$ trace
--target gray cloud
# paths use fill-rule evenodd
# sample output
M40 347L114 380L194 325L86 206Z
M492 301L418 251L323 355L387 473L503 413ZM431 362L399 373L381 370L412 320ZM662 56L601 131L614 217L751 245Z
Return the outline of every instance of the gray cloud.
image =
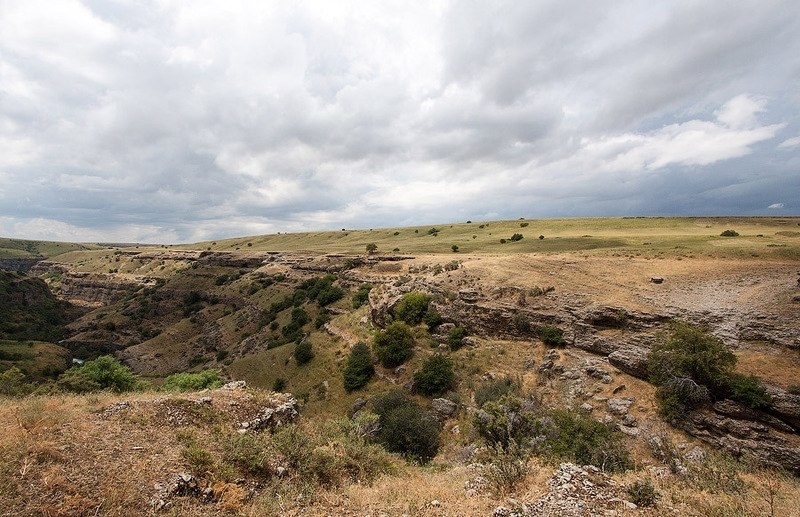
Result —
M800 76L800 20L791 1L679 2L662 5L619 3L446 1L415 5L385 2L300 3L126 3L71 0L57 3L2 2L0 11L0 235L73 240L186 241L278 231L432 223L484 217L800 213L800 114L797 87Z

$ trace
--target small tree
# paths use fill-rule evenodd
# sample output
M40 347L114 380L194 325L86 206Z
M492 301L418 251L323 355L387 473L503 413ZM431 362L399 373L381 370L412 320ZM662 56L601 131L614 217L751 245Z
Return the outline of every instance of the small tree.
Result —
M368 300L369 293L373 287L372 284L366 283L360 285L358 289L354 294L352 298L352 305L353 309L357 309L364 305Z
M440 354L434 354L425 361L422 367L414 376L414 389L418 392L424 395L431 396L441 395L451 389L455 383L455 375L452 362L450 359Z
M510 237L510 241L515 242L516 242L523 239L523 235L519 233L515 233Z
M375 352L383 366L390 368L398 366L410 358L413 352L414 338L409 326L402 322L399 321L391 323L384 331L379 331L374 338L373 345Z
M366 250L368 254L374 254L378 249L378 248L377 244L373 243L368 243L366 246Z
M366 385L374 374L374 367L372 361L372 357L369 348L363 343L358 343L352 349L347 361L344 372L344 389L349 392L361 388Z
M306 339L296 344L294 352L294 356L299 366L307 363L315 357L315 356L311 342Z
M378 433L378 440L387 450L405 455L422 463L426 463L437 454L439 446L439 426L436 420L410 397L398 389L380 396L373 400L373 410L379 417L380 429Z
M451 248L454 253L458 252L459 248L459 246L454 244L451 247Z
M137 390L142 388L144 383L130 368L124 365L112 356L106 355L85 363L80 366L72 367L61 375L56 383L58 387L67 391L82 393L98 391L107 389L118 393Z

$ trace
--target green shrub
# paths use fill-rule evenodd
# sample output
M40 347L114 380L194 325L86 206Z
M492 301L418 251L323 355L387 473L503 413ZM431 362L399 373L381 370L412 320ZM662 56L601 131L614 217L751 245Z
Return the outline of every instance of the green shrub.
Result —
M429 330L433 330L441 324L443 320L442 316L433 308L429 307L423 316L423 320Z
M119 393L142 389L144 385L143 381L126 366L113 357L106 355L85 363L80 366L74 366L63 373L57 381L57 387L62 390L82 393L98 391L107 389Z
M317 329L324 327L331 319L329 315L324 312L320 312L317 316L314 321L314 327Z
M554 410L548 413L548 418L543 420L543 435L545 439L536 446L538 450L553 457L558 461L571 461L580 465L593 465L605 471L614 472L624 471L632 466L628 451L622 441L622 434L613 423L605 423L599 422L586 415L564 410Z
M539 427L535 414L530 407L526 407L526 401L509 393L502 396L496 400L485 402L480 410L475 413L473 424L478 433L489 445L507 448L513 443L524 447L536 433Z
M564 346L566 342L563 337L563 332L560 328L553 326L546 325L539 328L537 333L540 340L546 345L552 347Z
M772 400L759 378L753 375L748 376L736 373L733 373L728 380L729 397L740 402L753 409L765 409L770 407Z
M421 394L429 396L435 396L440 395L452 389L455 384L455 376L452 361L444 355L438 354L434 354L425 361L419 371L414 374L414 389Z
M426 463L437 454L439 446L439 425L435 418L428 413L409 397L402 392L396 391L377 398L373 403L374 412L379 416L380 429L378 433L378 440L388 451L402 454L421 463Z
M0 395L18 396L28 394L33 391L34 386L28 383L26 376L18 367L14 366L0 374Z
M404 322L398 321L389 325L385 330L377 332L374 338L373 345L376 354L381 363L386 367L390 368L398 366L407 360L413 354L414 338L410 328Z
M626 490L632 502L640 507L650 507L655 506L660 495L653 485L649 478L644 478L646 479L634 481Z
M459 251L459 246L454 244L451 247L451 249L454 253Z
M297 362L299 366L307 363L312 360L315 356L311 342L307 340L303 340L295 345L294 356Z
M474 399L477 407L481 408L488 402L498 400L505 395L509 394L518 396L520 390L519 383L508 377L493 379L485 381L475 390Z
M352 349L348 357L344 372L344 389L349 392L361 388L367 384L374 374L374 367L372 361L372 357L369 348L364 343L358 343Z
M523 239L523 235L518 233L514 233L510 238L509 240L512 242L516 242L521 240Z
M757 377L741 375L735 372L737 358L724 344L720 339L686 323L675 323L670 337L665 342L655 345L648 357L647 363L651 382L659 386L657 397L662 415L669 419L676 418L708 401L727 397L738 401L752 408L767 408L771 401L765 389Z
M369 293L373 287L372 284L366 283L360 285L358 289L354 294L352 298L352 305L353 309L357 309L364 305L368 300Z
M739 233L734 230L728 229L723 231L720 235L720 236L727 237L734 237L739 236Z
M463 341L467 334L467 330L463 327L457 326L449 330L447 341L448 344L452 350L456 350L460 349L463 345Z
M164 382L163 389L169 391L196 391L209 388L215 388L223 385L224 381L220 374L219 370L213 369L204 371L197 373L190 373L186 372L173 374L167 377Z
M274 381L272 387L272 391L277 392L282 392L284 389L286 385L286 380L282 377L277 377Z
M423 321L424 316L429 307L431 297L425 293L417 292L410 292L403 296L393 309L393 313L396 318L411 325L416 325Z
M378 248L377 244L373 243L368 243L366 246L366 251L368 254L372 254L376 252Z
M249 474L265 477L271 476L271 467L269 461L274 453L265 435L249 433L242 434L237 433L226 436L222 443L222 453L224 460L241 470Z
M330 286L320 291L316 299L317 303L321 306L324 307L333 303L344 297L345 291L337 286Z

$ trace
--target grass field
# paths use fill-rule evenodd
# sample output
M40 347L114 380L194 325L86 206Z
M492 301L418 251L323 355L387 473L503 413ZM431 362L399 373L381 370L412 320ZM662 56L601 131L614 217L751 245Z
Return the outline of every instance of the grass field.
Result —
M674 255L700 253L722 257L740 258L754 254L764 257L800 259L800 217L784 218L726 218L619 218L522 220L460 223L413 227L281 234L247 237L175 246L179 249L206 249L222 251L290 251L316 253L365 253L367 244L376 243L378 253L453 254L453 245L458 246L458 253L554 253L584 251L605 252L621 252ZM720 237L725 229L732 229L739 233L739 237ZM515 233L524 237L515 243L510 240Z
M99 247L96 245L75 243L13 239L0 237L0 258L46 258L62 254L70 251L94 249Z

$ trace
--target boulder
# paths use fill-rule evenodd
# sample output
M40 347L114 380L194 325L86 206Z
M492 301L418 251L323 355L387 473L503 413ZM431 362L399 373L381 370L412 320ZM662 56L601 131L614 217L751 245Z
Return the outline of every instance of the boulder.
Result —
M632 376L646 380L649 377L647 369L647 364L648 350L634 345L623 346L608 355L609 363L620 370Z
M456 412L458 407L457 404L445 398L436 398L432 400L432 408L437 417L443 420L452 417Z

